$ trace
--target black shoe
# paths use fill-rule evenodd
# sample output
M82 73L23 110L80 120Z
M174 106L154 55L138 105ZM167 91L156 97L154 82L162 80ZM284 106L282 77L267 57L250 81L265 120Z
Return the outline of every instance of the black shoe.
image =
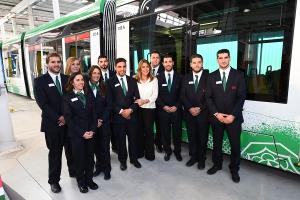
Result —
M111 179L111 175L110 172L106 172L105 174L104 172L104 180L108 180Z
M155 160L155 156L145 156L145 159L149 161L151 161Z
M164 157L164 159L165 161L169 161L170 159L171 153L166 153Z
M196 160L192 158L186 163L187 168L188 167L189 167L193 166L196 162L197 164L197 160Z
M125 163L121 163L120 165L120 169L123 171L125 171L127 168L127 164Z
M79 191L82 193L87 193L88 191L88 187L84 185L80 186L81 185L78 185Z
M59 183L53 183L55 184L50 184L51 190L53 193L59 193L61 191L61 187L60 187Z
M239 183L240 181L240 177L238 173L239 172L233 172L235 173L231 173L232 177L232 181L236 183Z
M222 167L218 167L214 165L214 166L207 171L207 174L211 175L214 174L218 171L222 169Z
M100 169L96 169L94 173L93 174L94 178L95 177L99 175L100 175L101 171Z
M137 168L141 168L141 165L137 159L136 161L130 162L132 164Z
M156 145L156 149L158 153L162 153L163 152L163 148L162 145Z
M178 161L182 161L182 157L180 153L174 153L177 160Z
M201 170L205 169L205 162L198 162L198 169Z
M97 184L94 182L92 181L88 184L86 185L92 190L97 190L99 188Z

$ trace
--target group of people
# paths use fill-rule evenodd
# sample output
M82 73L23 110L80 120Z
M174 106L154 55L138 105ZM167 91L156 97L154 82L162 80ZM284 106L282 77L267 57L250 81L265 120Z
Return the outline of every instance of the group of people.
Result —
M61 169L62 152L64 147L70 177L76 177L79 191L83 193L98 189L98 185L93 181L93 177L103 172L105 181L111 178L110 142L112 142L112 149L117 152L121 171L126 170L128 154L131 165L137 168L143 167L138 159L143 157L150 161L155 160L155 146L158 153L165 152L164 160L169 161L173 152L177 161L182 161L181 146L182 120L186 121L188 135L190 160L185 165L189 167L197 163L199 169L205 169L205 164L209 125L211 125L213 134L213 149L212 158L214 165L206 173L211 175L222 169L222 142L224 133L226 129L231 146L231 162L229 166L233 182L239 182L240 144L241 125L243 121L242 110L246 95L244 75L236 70L230 67L230 52L226 49L222 49L217 52L218 69L210 74L203 67L203 59L201 55L197 54L190 56L190 62L191 72L183 76L174 70L174 61L172 55L166 54L161 61L159 51L151 51L151 63L144 59L140 60L136 75L132 77L126 75L127 64L125 58L117 58L114 62L114 72L108 69L109 62L106 56L99 56L97 65L92 65L87 74L83 74L80 69L80 61L75 57L68 58L65 74L61 73L62 64L60 55L56 53L49 53L46 60L48 72L34 80L34 90L36 101L42 111L41 132L45 133L46 144L49 151L48 157L49 163L49 182L52 192L56 193L62 191L59 184ZM128 151L126 143L126 135L128 140ZM173 140L173 149L171 144Z

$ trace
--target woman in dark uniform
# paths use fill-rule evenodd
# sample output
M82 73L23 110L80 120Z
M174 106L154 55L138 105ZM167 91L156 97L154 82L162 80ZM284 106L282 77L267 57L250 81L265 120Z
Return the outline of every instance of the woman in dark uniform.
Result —
M94 158L93 160L94 150L94 138L97 124L94 106L93 96L88 93L85 88L85 83L83 75L79 71L71 75L68 82L66 87L67 93L64 98L64 114L68 127L68 132L72 142L72 148L73 156L75 163L74 167L76 170L76 177L79 189L82 194L88 192L88 188L94 190L98 189L98 185L94 183L92 178L93 176Z
M89 94L95 98L93 98L96 108L96 113L98 124L96 132L95 142L96 170L94 176L99 175L102 171L104 174L104 179L108 181L111 177L110 173L111 169L110 146L110 122L109 124L110 116L111 106L109 101L107 97L107 91L101 73L101 69L96 65L92 65L88 72L89 78L88 84L89 86L87 90Z

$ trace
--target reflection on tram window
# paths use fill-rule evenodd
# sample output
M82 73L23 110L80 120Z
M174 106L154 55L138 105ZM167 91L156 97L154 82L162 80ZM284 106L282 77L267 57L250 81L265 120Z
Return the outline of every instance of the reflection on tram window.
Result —
M230 50L231 54L231 66L237 68L245 73L247 84L247 99L250 100L286 103L287 101L291 49L293 28L295 1L277 1L273 0L269 1L256 1L255 3L250 1L235 1L224 1L223 4L218 1L209 1L193 5L192 21L193 21L192 29L193 41L196 43L195 52L202 54L204 59L204 67L210 70L211 72L217 69L216 58L216 52L222 48L226 48Z
M138 61L143 58L150 60L150 53L153 49L159 51L162 56L167 53L171 54L175 62L175 69L180 72L184 67L184 59L182 55L184 50L184 35L186 23L188 22L187 15L187 8L171 11L164 13L156 14L151 16L133 20L130 21L130 51L131 55L130 58L133 65L131 72L136 72Z

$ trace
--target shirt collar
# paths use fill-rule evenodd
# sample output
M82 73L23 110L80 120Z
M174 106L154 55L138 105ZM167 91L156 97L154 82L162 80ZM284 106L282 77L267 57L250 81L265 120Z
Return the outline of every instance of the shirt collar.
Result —
M202 68L200 71L196 73L196 72L193 71L193 76L198 75L198 79L202 74L203 70Z
M173 68L171 71L166 71L165 69L165 75L167 78L169 73L171 76L172 77L174 73L174 72Z
M84 90L78 91L74 89L73 90L73 91L75 94L82 93L84 94Z
M117 74L116 75L119 80L122 78L124 79L122 80L126 80L126 75L122 76L122 77Z
M219 71L222 75L224 71L226 75L228 75L230 71L231 67L229 66L228 68L224 70L220 68L219 67Z
M50 71L48 71L49 74L54 81L56 78L57 75L60 81L60 73L56 74L55 74Z

